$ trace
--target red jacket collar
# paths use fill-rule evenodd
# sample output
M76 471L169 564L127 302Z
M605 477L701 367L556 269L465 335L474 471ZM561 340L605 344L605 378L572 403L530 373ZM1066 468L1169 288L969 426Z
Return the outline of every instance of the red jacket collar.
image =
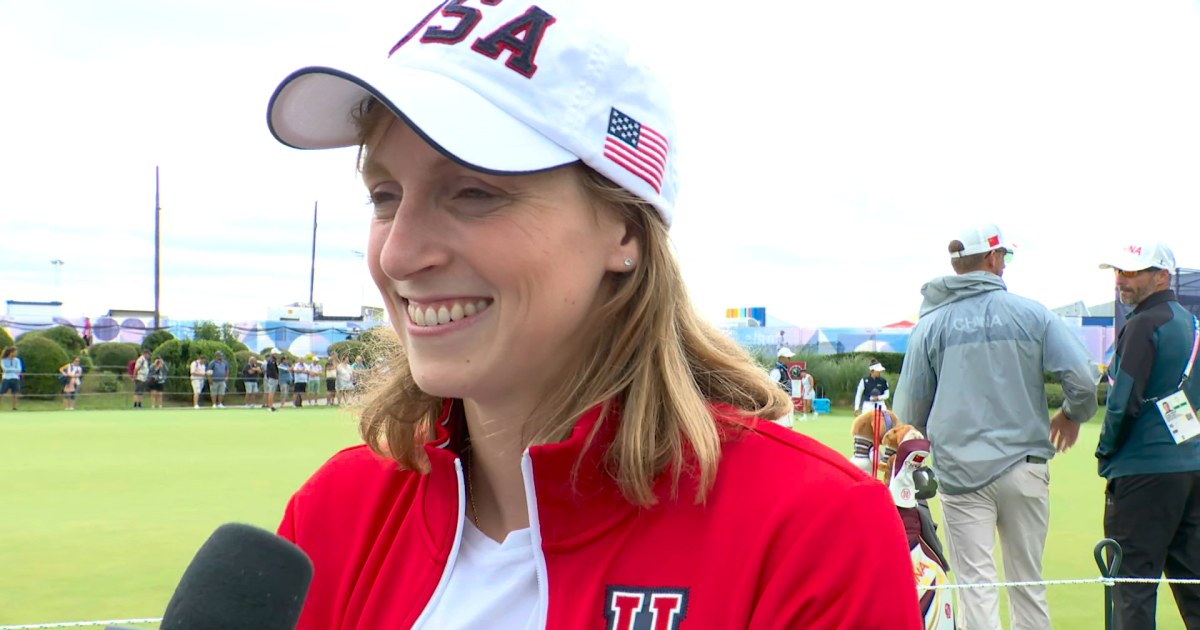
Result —
M525 451L531 459L543 550L550 552L577 547L603 535L623 521L635 517L641 509L624 498L615 479L607 472L604 456L615 437L620 415L619 407L613 402L605 414L603 405L596 405L578 418L570 435L562 442L532 446ZM466 429L460 401L445 402L437 422L435 439L425 445L431 466L428 493L424 500L430 533L435 540L453 534L458 516L459 483L455 465L464 441L459 434ZM697 488L695 478L685 472L681 477L676 500L671 498L671 473L665 470L655 481L654 492L659 502L656 506L693 502ZM714 404L711 409L723 441L737 439L752 422L743 417L739 411L726 405ZM596 435L589 445L588 436L597 424Z
M601 422L603 405L597 405L583 414L576 422L571 434L562 442L532 446L526 452L532 464L540 532L544 550L573 547L598 537L623 520L633 516L638 509L624 498L615 480L605 472L604 455L614 438L620 413L613 404ZM447 400L438 419L434 439L425 446L431 467L428 493L424 502L431 533L436 540L444 535L446 521L457 522L457 500L446 499L459 496L459 482L454 464L460 453L464 441L460 434L465 428L461 402ZM588 435L600 423L594 438L588 445Z

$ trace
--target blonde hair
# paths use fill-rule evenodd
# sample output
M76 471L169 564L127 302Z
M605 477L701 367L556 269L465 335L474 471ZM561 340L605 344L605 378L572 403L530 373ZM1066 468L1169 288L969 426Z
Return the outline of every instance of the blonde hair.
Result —
M654 208L584 165L575 167L580 183L598 211L619 212L640 243L639 263L627 273L609 275L602 289L605 293L586 333L588 348L565 374L556 392L539 408L527 427L529 446L566 440L580 416L597 405L615 405L619 415L613 441L605 453L605 465L628 501L641 506L653 505L657 499L653 489L656 478L666 470L672 475L671 497L677 496L680 479L686 472L698 481L695 501L702 502L714 481L720 457L720 435L709 405L723 402L747 417L775 418L789 413L792 407L787 395L768 379L741 347L701 318L693 309L668 239L667 228ZM423 447L433 436L434 426L445 400L424 393L413 379L402 344L395 344L390 365L379 373L360 420L360 432L367 445L409 469L423 471L429 468ZM371 149L364 140L387 117L362 108L360 158ZM590 445L605 418L616 419L604 412L587 439Z

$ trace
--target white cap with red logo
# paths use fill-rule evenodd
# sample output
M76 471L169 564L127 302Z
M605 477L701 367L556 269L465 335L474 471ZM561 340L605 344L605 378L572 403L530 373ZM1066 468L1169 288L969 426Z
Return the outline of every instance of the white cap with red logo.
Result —
M1110 268L1125 271L1139 271L1151 268L1163 269L1174 275L1176 267L1175 258L1171 250L1163 242L1153 241L1148 241L1122 245L1112 256L1106 257L1106 261L1098 266L1102 269Z
M581 161L654 207L667 224L671 222L678 184L676 130L666 90L655 74L631 56L625 41L603 26L605 16L584 10L591 4L582 0L494 1L459 0L442 3L411 28L380 44L379 57L355 68L306 67L291 74L277 87L268 107L269 129L281 143L298 148L335 148L359 144L353 114L364 100L373 96L447 157L473 170L500 175L538 172Z
M958 252L951 253L951 258L960 258L988 252L999 249L1004 249L1011 252L1015 249L1014 245L1005 241L998 227L994 224L986 224L963 230L957 238L962 244L964 249Z

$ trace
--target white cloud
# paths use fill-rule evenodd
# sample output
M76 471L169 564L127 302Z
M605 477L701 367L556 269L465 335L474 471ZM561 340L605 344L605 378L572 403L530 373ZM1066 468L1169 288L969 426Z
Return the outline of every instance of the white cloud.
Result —
M949 270L942 250L959 225L994 220L1023 247L1005 277L1012 290L1052 305L1110 300L1111 278L1094 268L1104 246L1138 229L1168 241L1182 266L1200 267L1200 243L1183 235L1198 224L1200 155L1200 11L1184 0L1004 2L792 2L769 6L609 0L640 15L625 26L671 87L682 137L683 188L673 238L694 298L710 317L731 306L766 305L773 315L804 325L873 325L912 316L922 282ZM279 79L299 66L385 50L409 25L373 2L193 1L0 3L0 54L8 60L6 82L18 96L1 99L0 213L5 239L0 299L38 299L59 292L71 315L152 304L154 166L161 166L165 306L186 316L240 319L261 317L269 305L307 299L312 204L321 202L317 268L338 268L332 279L316 278L317 301L357 303L363 296L361 272L341 265L365 244L367 206L353 169L354 151L300 152L275 144L264 124L266 101ZM50 259L66 260L57 290ZM403 12L423 15L426 3L411 3Z

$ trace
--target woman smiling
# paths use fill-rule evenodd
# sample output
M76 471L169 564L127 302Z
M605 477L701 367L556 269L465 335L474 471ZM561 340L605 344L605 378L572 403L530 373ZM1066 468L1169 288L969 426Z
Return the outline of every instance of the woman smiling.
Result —
M762 419L788 414L792 403L736 345L695 313L667 239L678 189L676 133L663 85L577 0L525 3L451 0L429 14L395 44L383 65L352 71L310 66L285 78L270 102L269 125L280 142L302 148L360 146L360 167L374 210L368 237L367 262L398 338L397 351L370 395L360 425L365 444L339 452L295 494L278 531L309 553L316 570L301 627L558 628L916 628L920 625L908 547L889 493L831 450Z

